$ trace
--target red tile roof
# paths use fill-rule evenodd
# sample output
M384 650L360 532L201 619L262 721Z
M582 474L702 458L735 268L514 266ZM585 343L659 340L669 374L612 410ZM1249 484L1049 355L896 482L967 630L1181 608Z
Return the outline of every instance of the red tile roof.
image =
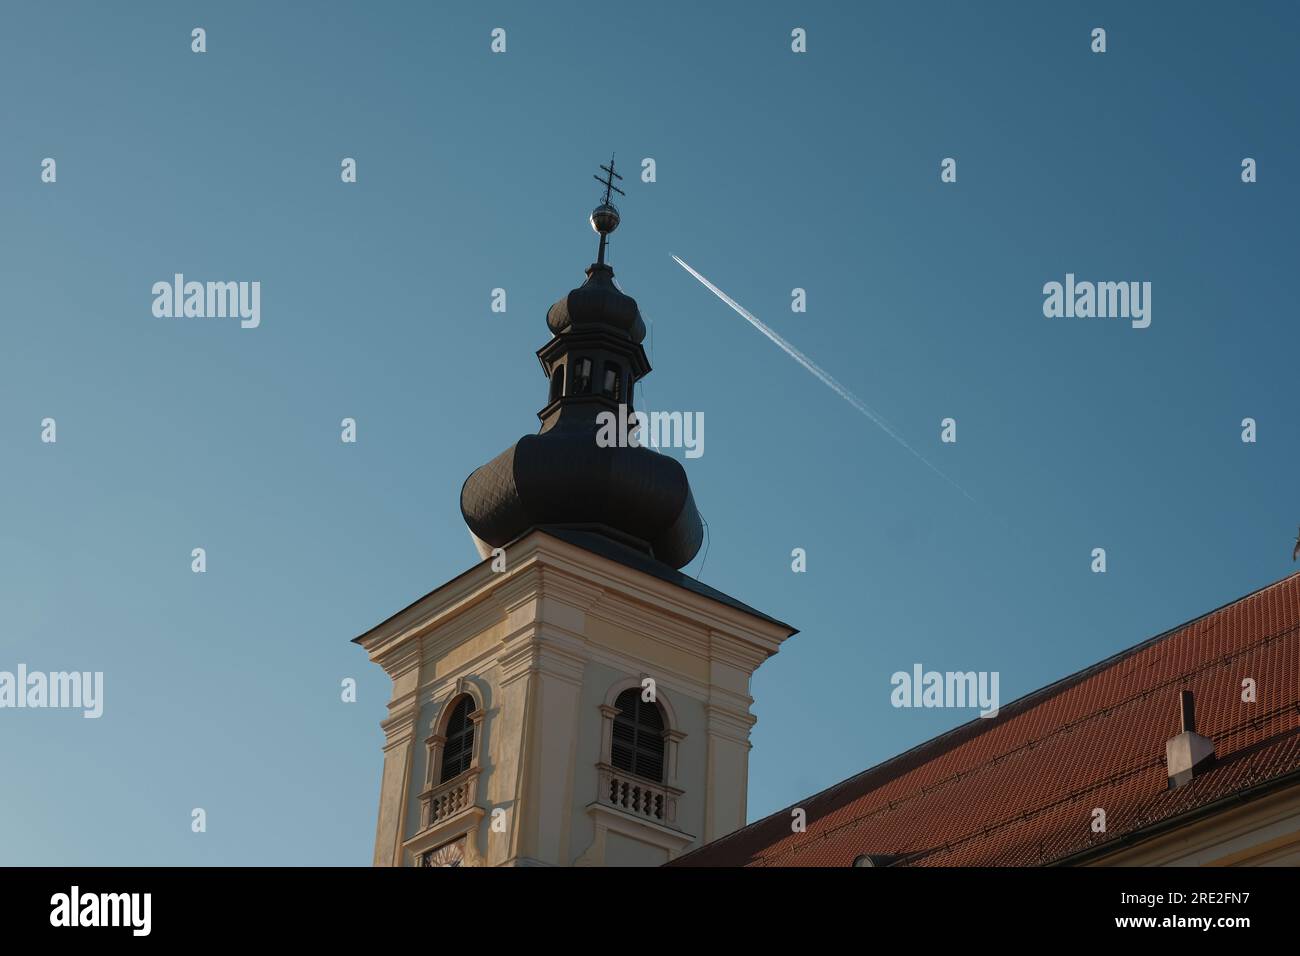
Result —
M1300 771L1300 574L1296 574L1009 704L994 718L978 718L798 803L806 812L806 833L791 833L792 806L679 858L672 866L849 866L862 854L900 857L889 865L1014 866L1055 863L1240 792ZM1214 766L1177 790L1168 790L1164 743L1179 731L1178 690L1194 691L1197 731L1215 742ZM1242 702L1242 681L1249 676L1257 682L1256 702ZM1092 833L1092 810L1106 810L1107 833Z

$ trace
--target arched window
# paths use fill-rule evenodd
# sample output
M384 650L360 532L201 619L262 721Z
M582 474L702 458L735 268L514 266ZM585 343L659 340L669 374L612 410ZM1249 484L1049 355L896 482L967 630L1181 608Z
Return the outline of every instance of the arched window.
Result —
M593 367L591 358L577 358L575 372L573 377L571 394L578 395L590 394L591 388L591 382Z
M605 395L617 401L621 398L621 386L622 382L621 367L615 362L605 362L604 368L602 390Z
M419 795L421 840L408 848L413 860L418 860L420 854L477 829L478 820L488 812L478 802L479 777L484 773L482 750L489 740L484 734L488 715L487 700L474 679L461 677L439 702L425 741L427 748L423 788ZM464 851L467 865L477 865L477 844L472 836Z
M455 704L448 720L444 734L446 741L443 748L441 773L439 783L445 783L468 770L471 765L474 749L474 724L470 717L473 707L473 699L468 695L462 695Z
M615 708L620 712L614 717L611 750L611 763L614 768L657 783L664 781L665 724L663 715L657 703L642 701L641 689L633 687L620 693L615 702Z
M564 372L564 365L558 365L553 371L550 382L550 390L549 401L553 402L560 398L563 394Z

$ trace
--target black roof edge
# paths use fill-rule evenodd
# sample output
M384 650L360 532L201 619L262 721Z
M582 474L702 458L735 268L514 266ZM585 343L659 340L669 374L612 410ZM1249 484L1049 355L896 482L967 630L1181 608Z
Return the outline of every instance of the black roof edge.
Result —
M800 633L797 629L689 576L656 560L594 533L574 531L546 526L532 526L504 546L509 547L535 532L539 532L665 581L788 630L791 636ZM365 636L405 613L435 592L473 572L489 560L484 558L449 580L422 595L356 637L350 639L350 643L359 644ZM594 539L594 543L586 543L582 540L572 540L576 536Z
M789 631L791 636L798 633L797 629L721 591L703 583L662 562L596 532L542 525L529 529L539 531L557 539L651 576L765 621Z

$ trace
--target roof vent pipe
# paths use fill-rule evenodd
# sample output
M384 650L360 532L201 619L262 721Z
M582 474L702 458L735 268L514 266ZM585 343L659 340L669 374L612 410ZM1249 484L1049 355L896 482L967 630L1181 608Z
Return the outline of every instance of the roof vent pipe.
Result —
M1197 733L1195 727L1195 709L1193 692L1183 689L1180 693L1180 718L1181 732L1166 742L1166 752L1169 789L1175 789L1188 783L1197 775L1204 772L1212 763L1214 756L1214 746L1211 740Z

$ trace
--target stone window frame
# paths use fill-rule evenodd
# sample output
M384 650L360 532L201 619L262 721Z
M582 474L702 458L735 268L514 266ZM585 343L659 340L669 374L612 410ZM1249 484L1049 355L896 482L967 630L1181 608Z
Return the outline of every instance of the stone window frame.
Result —
M486 713L482 693L474 683L461 677L440 706L431 728L433 732L425 739L426 749L426 760L424 786L426 790L443 786L469 774L478 774L481 770L483 723ZM468 716L473 725L472 755L469 768L457 777L441 783L443 747L446 743L446 728L454 709L462 697L467 696L472 700L473 708Z
M466 840L464 866L477 866L483 863L477 836L480 823L488 812L480 803L479 779L482 769L484 739L483 728L487 709L482 691L474 681L463 677L458 679L441 701L431 722L431 734L425 739L426 755L423 789L419 795L419 825L415 835L404 843L405 865L418 867L423 853L463 836ZM472 756L469 769L448 781L439 783L446 726L455 706L463 696L470 696L475 709L468 715L474 726ZM434 798L445 790L463 787L467 798L464 806L436 820L433 811Z
M592 845L575 861L574 866L604 865L608 833L616 833L659 847L665 851L667 859L674 859L697 838L682 830L677 815L677 804L684 792L679 785L679 744L686 737L673 704L657 682L655 701L659 705L665 721L664 782L650 781L612 768L613 721L618 712L614 704L620 694L629 689L641 689L643 680L648 674L638 677L621 679L610 686L598 710L601 718L601 739L597 765L597 798L587 806L595 831ZM630 813L611 802L605 790L612 774L637 781L666 797L664 820L650 819L643 813Z
M645 780L652 785L665 787L680 792L679 779L679 745L687 735L681 730L676 712L661 686L656 681L655 701L659 706L665 722L664 777L662 781ZM629 689L641 689L646 675L634 678L626 678L615 682L608 688L603 703L598 707L601 718L601 736L598 769L613 770L612 757L613 727L614 719L619 712L615 706L615 702L620 694Z

